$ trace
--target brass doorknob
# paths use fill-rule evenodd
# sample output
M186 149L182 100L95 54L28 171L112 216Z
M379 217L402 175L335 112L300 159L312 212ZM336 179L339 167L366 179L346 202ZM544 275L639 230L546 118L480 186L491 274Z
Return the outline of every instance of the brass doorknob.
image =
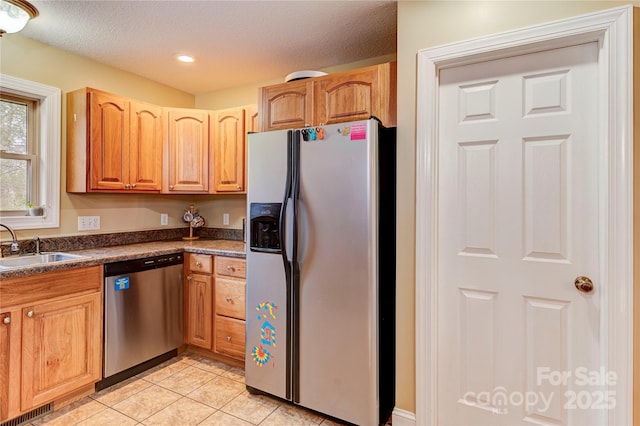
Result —
M577 290L584 293L589 293L593 292L594 289L594 285L592 281L589 277L583 276L579 276L575 279L574 283Z

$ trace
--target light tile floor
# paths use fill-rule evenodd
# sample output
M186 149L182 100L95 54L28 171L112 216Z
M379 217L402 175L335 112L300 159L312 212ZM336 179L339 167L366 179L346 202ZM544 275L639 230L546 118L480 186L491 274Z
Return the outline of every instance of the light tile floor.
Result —
M30 425L84 425L91 426L106 425L111 426L162 425L179 426L202 425L246 426L253 425L275 426L282 425L315 425L330 426L339 424L316 413L270 397L251 395L246 390L244 382L244 371L239 369L186 352L168 361L140 374L80 400L68 406L33 421Z

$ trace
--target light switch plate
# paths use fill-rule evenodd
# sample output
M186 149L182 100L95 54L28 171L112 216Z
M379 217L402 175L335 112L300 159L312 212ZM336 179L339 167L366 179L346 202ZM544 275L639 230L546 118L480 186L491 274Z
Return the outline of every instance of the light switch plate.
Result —
M228 213L224 213L223 216L223 225L229 225L229 215Z
M164 213L161 213L160 225L163 226L167 226L168 224L168 214Z

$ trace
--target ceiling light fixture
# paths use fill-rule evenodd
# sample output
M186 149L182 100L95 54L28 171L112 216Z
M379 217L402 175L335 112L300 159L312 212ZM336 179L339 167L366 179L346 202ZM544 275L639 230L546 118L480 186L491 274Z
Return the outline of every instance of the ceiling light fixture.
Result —
M15 33L23 29L29 20L38 16L39 14L38 10L31 4L25 0L0 0L0 37L6 33Z
M194 58L190 56L186 55L178 55L177 58L179 61L187 63L191 63L194 62Z

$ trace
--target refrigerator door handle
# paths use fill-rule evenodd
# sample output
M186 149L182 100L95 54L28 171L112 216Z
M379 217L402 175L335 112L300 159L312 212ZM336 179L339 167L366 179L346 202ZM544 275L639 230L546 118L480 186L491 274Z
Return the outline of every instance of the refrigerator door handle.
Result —
M292 192L292 156L293 132L291 129L287 134L287 161L285 181L285 189L280 211L278 227L279 225L279 235L281 251L285 273L288 282L291 274L291 266L288 258L286 242L287 238L286 229L286 223L287 209ZM287 287L290 285L287 281Z
M293 403L300 403L300 387L299 372L300 352L299 348L300 334L300 323L299 319L300 299L300 269L298 260L299 208L300 184L300 143L301 135L300 131L295 131L292 143L292 165L293 169L292 182L292 219L293 223L292 230L292 272L291 301L289 312L291 313L290 324L292 324L292 343L291 349L292 362L291 366L293 377L293 381L292 385L293 391Z
M291 299L292 277L292 272L291 263L288 258L286 240L287 242L286 226L287 228L287 210L292 194L292 190L293 170L292 166L293 156L293 145L294 131L290 130L287 133L287 165L285 181L285 189L281 206L279 222L279 233L281 252L285 274L287 316L286 325L286 347L290 348L292 344L291 307L292 303ZM287 351L285 364L286 362L285 395L286 399L291 400L292 381L291 358L291 352Z

